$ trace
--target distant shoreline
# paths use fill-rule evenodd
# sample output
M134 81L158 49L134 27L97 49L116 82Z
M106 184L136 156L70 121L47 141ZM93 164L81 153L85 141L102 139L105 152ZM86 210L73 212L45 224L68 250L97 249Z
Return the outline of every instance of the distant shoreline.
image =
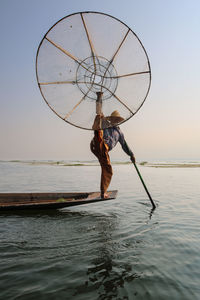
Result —
M76 161L68 160L70 161L64 160L14 160L0 160L0 163L16 163L27 164L35 166L39 165L54 166L63 166L69 167L74 166L72 167L91 166L99 166L99 164L97 160L87 161ZM164 168L200 168L200 163L198 162L150 162L144 161L142 162L137 162L138 165L143 167ZM126 165L133 164L129 161L111 161L112 166L117 165Z
M200 168L200 163L148 163L142 164L144 163L140 163L138 164L146 167L163 168Z

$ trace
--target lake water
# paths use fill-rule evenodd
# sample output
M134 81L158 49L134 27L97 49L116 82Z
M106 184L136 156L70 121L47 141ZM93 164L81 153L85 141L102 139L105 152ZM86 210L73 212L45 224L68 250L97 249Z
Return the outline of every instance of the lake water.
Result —
M0 299L4 300L55 299L93 300L114 299L120 300L129 299L148 299L159 300L170 299L191 300L200 299L200 233L199 229L200 217L200 168L157 168L145 166L138 166L151 195L158 206L152 213L150 202L138 177L133 165L113 165L114 174L110 189L119 189L117 200L58 210L20 213L0 213ZM0 162L0 192L43 192L58 191L62 192L95 191L99 189L100 168L94 165L76 166L70 166L47 164L30 164L19 162Z

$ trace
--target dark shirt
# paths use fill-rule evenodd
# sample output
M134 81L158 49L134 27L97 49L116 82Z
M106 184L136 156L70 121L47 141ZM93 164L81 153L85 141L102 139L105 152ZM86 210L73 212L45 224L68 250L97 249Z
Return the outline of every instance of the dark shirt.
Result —
M121 143L122 148L127 155L131 156L134 154L128 146L126 142L123 134L119 127L110 127L103 130L103 137L105 142L109 147L109 151L113 149L119 141L120 145Z

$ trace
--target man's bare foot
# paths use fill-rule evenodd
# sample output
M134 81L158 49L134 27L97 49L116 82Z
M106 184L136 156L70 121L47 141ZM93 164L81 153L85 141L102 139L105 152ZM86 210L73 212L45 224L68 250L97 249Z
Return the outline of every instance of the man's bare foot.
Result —
M109 196L107 193L101 193L101 197L102 199L106 199L110 197Z

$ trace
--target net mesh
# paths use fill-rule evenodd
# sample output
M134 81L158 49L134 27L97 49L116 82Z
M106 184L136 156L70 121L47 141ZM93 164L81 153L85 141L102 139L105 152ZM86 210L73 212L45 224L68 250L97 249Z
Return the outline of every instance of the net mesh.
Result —
M49 106L59 117L73 125L85 129L92 129L94 119L96 115L97 97L97 92L102 92L102 97L101 109L104 116L109 116L113 111L117 110L123 119L121 123L127 120L137 112L145 100L149 91L151 79L151 72L148 58L145 50L141 42L131 29L119 20L106 14L93 12L83 12L71 15L64 18L55 24L45 35L40 44L37 52L36 69L38 84L43 97L46 102Z

